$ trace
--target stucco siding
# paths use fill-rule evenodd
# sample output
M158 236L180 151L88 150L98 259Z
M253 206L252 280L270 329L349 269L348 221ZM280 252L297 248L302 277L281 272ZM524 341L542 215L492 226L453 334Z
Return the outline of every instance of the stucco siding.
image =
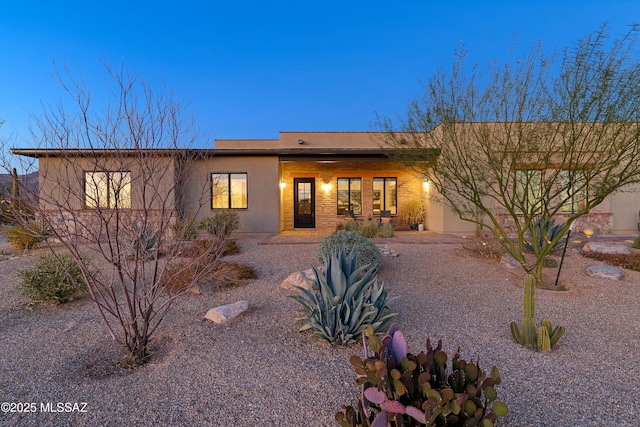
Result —
M210 158L197 160L190 166L187 180L183 190L185 196L182 202L182 209L187 219L201 220L216 211L212 206L212 188L211 174L216 173L247 173L247 209L232 209L240 215L240 232L261 232L276 233L280 231L279 218L280 209L279 204L279 187L278 156L214 156Z

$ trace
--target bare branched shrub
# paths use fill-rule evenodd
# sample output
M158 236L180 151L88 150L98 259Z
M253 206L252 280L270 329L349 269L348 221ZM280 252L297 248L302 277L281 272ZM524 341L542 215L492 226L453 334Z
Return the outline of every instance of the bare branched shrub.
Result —
M34 124L31 139L37 148L13 150L25 161L39 159L39 192L30 195L36 201L34 215L52 233L46 242L52 249L65 248L81 268L89 296L95 304L114 341L122 345L128 353L127 367L147 361L149 341L176 299L208 273L215 263L201 263L202 256L186 261L200 266L179 292L169 295L166 291L166 266L181 256L179 247L168 245L176 223L183 220L186 203L194 219L211 200L206 182L197 182L187 176L197 170L192 165L200 160L191 148L196 138L195 127L182 104L170 95L155 91L143 81L106 65L108 87L106 91L92 92L83 81L74 79L67 71L56 75L71 102L60 103L56 108L46 110L41 117L31 117ZM205 252L209 260L218 258L226 244L226 237L209 241ZM80 261L90 254L99 271L91 273ZM188 181L191 186L189 200L185 200L183 188ZM19 221L22 227L30 226L23 216ZM109 99L99 99L97 93L106 93ZM29 171L29 165L23 165L23 170Z

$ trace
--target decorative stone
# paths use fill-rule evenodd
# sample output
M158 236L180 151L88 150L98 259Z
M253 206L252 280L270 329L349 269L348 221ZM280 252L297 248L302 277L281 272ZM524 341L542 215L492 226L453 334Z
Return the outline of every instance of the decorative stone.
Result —
M383 256L396 257L400 256L397 250L387 247L389 246L385 244L378 244L375 246L377 246Z
M520 263L510 254L507 253L503 254L500 260L500 263L504 266L510 269L516 269L521 268L521 267Z
M247 300L242 300L235 303L217 307L211 309L206 313L205 318L214 322L218 324L224 324L234 319L249 309L249 304Z
M313 271L311 268L300 272L295 272L291 274L282 282L280 286L285 289L289 290L298 291L298 290L295 286L301 287L310 291L314 291L315 289L314 285L310 282L305 279L305 277L310 279L314 277ZM318 267L319 272L324 272L324 266Z
M607 265L601 264L586 267L585 272L590 276L603 278L608 279L617 280L621 280L623 277L623 271L619 268Z
M629 246L617 243L595 242L589 242L584 245L582 251L585 253L594 252L592 253L609 254L613 254L626 255L630 254L630 250Z

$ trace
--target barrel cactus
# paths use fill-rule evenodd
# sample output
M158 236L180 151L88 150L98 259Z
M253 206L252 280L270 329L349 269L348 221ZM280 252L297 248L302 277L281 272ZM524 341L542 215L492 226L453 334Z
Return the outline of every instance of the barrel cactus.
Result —
M296 287L302 294L290 296L308 309L308 314L295 320L303 322L300 331L312 329L315 334L333 344L345 345L358 341L366 327L371 326L374 331L382 332L387 328L391 320L397 313L388 312L388 304L392 299L387 297L388 290L382 284L378 284L375 268L368 266L358 267L357 252L346 253L346 248L342 247L324 258L324 274L317 267L312 267L314 277L310 279L313 291L300 287Z

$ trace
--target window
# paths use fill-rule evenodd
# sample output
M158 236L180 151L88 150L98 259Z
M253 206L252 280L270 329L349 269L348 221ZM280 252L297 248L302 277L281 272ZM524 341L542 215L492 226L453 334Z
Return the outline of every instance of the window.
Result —
M561 170L562 190L567 192L561 196L564 201L562 208L562 213L576 213L582 211L584 208L584 203L586 199L586 183L584 171L580 170L568 170Z
M337 215L346 215L346 210L352 210L355 215L362 215L362 187L360 178L337 178Z
M516 184L514 206L519 213L528 212L536 213L541 210L541 206L539 204L542 194L542 170L537 169L533 170L523 170L516 170Z
M393 215L397 214L397 178L373 178L373 215L379 215L381 210L387 210Z
M111 171L102 171L100 172L85 172L85 207L89 209L104 208L116 209L117 208L131 208L131 176L130 172Z
M212 176L212 209L225 209L229 208L238 209L247 209L247 173L214 173Z

